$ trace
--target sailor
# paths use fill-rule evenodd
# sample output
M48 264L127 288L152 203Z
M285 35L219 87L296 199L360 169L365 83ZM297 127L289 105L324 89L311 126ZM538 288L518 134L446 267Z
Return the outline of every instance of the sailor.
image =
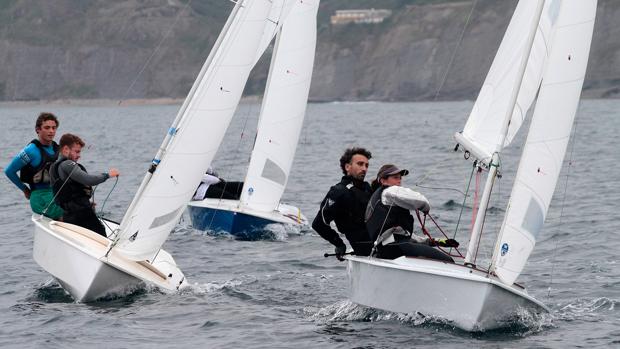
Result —
M437 240L414 234L414 219L409 210L418 210L427 215L430 210L430 206L428 201L423 195L408 188L401 187L402 177L408 175L409 171L405 169L401 170L393 164L385 164L379 170L377 176L371 185L377 188L372 195L366 210L365 219L369 235L376 245L376 255L380 258L393 259L404 255L409 256L420 256L453 262L452 258L442 252L432 248L429 246L458 247L458 242L453 239L447 239Z
M218 173L210 167L209 167L201 180L201 182L196 191L192 199L194 201L200 201L206 198L211 198L235 200L239 200L243 186L243 182L228 182L218 176Z
M210 186L221 182L220 178L218 178L218 175L210 166L205 174L204 174L198 187L192 199L195 201L204 199L206 195L207 191Z
M355 147L347 149L340 159L340 166L344 175L339 183L331 187L327 194L321 203L320 208L312 224L312 228L322 237L335 246L335 255L341 261L346 251L346 245L335 230L331 228L330 223L334 221L339 232L345 235L356 255L369 255L372 247L372 243L367 231L364 216L365 210L371 195L370 185L364 179L368 169L371 154L367 149Z
M81 155L82 148L85 144L80 137L67 133L62 136L60 140L60 154L59 158L52 166L50 170L51 181L56 203L66 212L63 217L65 222L75 224L81 226L106 237L105 228L96 215L94 209L94 205L90 201L93 191L92 186L102 183L111 177L118 177L119 171L113 168L106 173L95 175L88 174L84 166L77 163Z
M5 169L5 173L10 180L24 193L25 198L29 200L32 211L39 214L43 214L51 218L56 220L60 219L63 214L62 209L53 202L53 193L50 185L49 170L50 166L56 161L58 154L58 145L54 140L59 123L57 118L53 113L43 112L38 117L35 124L35 130L37 134L37 139L34 139L14 157Z

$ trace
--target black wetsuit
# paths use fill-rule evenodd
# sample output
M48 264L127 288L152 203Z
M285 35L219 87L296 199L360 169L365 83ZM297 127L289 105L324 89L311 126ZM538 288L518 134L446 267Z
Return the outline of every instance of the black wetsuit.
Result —
M312 228L319 233L321 237L328 241L337 247L346 247L346 246L336 231L330 227L330 222L335 221L337 229L344 234L351 245L356 255L369 255L372 247L372 242L368 234L364 220L364 216L367 205L371 195L370 185L366 182L355 179L350 176L343 176L340 183L331 187L329 191L321 203L320 208L312 224Z
M373 193L368 205L365 216L367 229L372 240L374 242L380 234L391 228L400 227L411 234L413 231L415 221L409 210L403 208L395 205L391 206L384 205L381 201L381 195L388 186L382 186ZM419 243L411 240L410 236L398 235L394 234L395 241L384 245L377 245L377 258L394 259L401 256L424 257L450 262L455 262L452 258L446 254L424 243Z

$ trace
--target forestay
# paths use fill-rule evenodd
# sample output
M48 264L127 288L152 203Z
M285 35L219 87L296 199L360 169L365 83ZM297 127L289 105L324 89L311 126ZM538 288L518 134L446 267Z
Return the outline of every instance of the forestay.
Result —
M488 164L493 153L498 152L512 141L535 97L541 81L542 72L549 53L549 41L552 29L561 0L546 1L543 10L544 14L539 21L520 89L514 108L510 112L512 93L517 83L521 78L519 70L520 64L529 49L528 35L532 26L532 18L536 18L538 1L519 1L490 69L462 133L455 135L456 141L460 144L476 158L484 163ZM504 135L502 129L505 122L505 115L511 117L505 141L501 144Z
M297 0L285 21L276 39L268 80L260 114L257 135L244 185L241 201L241 206L261 211L271 211L277 208L287 183L305 114L313 67L316 41L316 15L320 0Z
M557 16L557 22L549 59L543 78L533 117L504 220L494 255L492 269L505 284L512 284L521 272L532 250L545 219L562 165L579 99L586 70L597 4L597 0L580 0L578 1L555 1L551 12L547 11L548 17Z
M161 158L153 160L160 163L151 178L149 173L145 178L145 182L134 199L121 224L121 230L116 248L127 257L136 260L149 260L154 257L176 224L217 150L238 104L249 74L255 62L255 56L268 19L272 4L270 0L247 0L238 2L218 40L177 117L178 123L171 129L161 150Z

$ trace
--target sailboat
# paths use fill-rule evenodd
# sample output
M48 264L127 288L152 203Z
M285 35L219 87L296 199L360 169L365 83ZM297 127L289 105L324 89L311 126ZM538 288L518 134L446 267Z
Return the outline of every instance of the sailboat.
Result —
M87 229L75 225L54 221L39 215L32 216L35 225L33 255L35 261L55 278L59 283L76 301L89 302L111 294L120 294L146 283L174 293L188 282L170 254L161 248L177 223L201 178L210 164L236 108L258 51L266 48L275 23L270 16L278 3L278 14L284 9L283 2L264 0L238 0L223 29L151 164L133 199L119 224L104 220L108 237L101 236ZM209 135L205 137L205 130L209 130Z
M259 118L256 138L241 193L239 199L208 198L198 201L191 201L188 206L193 227L200 230L223 231L244 239L254 239L263 237L270 224L283 224L297 226L307 225L308 221L299 208L280 202L288 180L304 118L313 69L316 41L316 17L319 1L298 1L285 3L280 6L281 20L275 28L276 36L268 78ZM209 135L221 139L224 129L208 130ZM265 51L263 46L259 51L257 59Z
M465 259L454 263L403 256L390 261L371 257L347 256L351 301L367 306L402 313L418 313L447 320L457 327L469 331L482 331L506 326L522 312L545 313L549 308L528 294L524 287L515 282L524 267L542 228L564 158L585 75L597 5L597 0L562 1L558 0L522 0L518 4L488 74L463 131L455 135L456 142L477 165L488 173ZM504 218L494 248L489 268L476 267L476 252L494 181L502 167L499 157L503 149L510 144L537 95L537 100Z

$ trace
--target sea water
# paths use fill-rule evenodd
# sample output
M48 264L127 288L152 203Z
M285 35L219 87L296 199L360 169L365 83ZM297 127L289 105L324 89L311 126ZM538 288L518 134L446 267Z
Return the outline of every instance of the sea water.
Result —
M0 346L4 348L82 347L131 348L176 347L241 348L364 348L440 347L444 348L607 347L620 347L620 273L618 252L620 248L620 158L617 139L620 129L620 100L588 100L581 102L566 158L547 219L534 253L518 281L551 309L551 314L537 318L524 315L507 329L472 334L456 329L443 319L430 319L419 314L399 314L370 309L349 302L346 264L322 255L334 248L310 229L274 228L271 240L239 241L229 236L194 230L185 214L165 245L187 276L191 286L178 294L166 294L150 286L127 295L86 304L75 303L32 259L32 224L27 200L3 175L0 179L0 259L4 275L0 287ZM453 132L461 130L473 103L469 102L443 102L439 103L336 103L310 104L283 201L297 206L312 220L326 191L342 177L338 159L347 146L365 146L373 153L367 178L373 177L382 164L393 163L412 172L402 182L429 197L432 213L445 231L467 246L475 176L472 180L465 206L461 205L470 179L472 163L454 150ZM4 105L0 109L1 135L0 166L4 166L34 135L34 120L40 111L52 111L61 118L57 136L69 132L80 135L87 143L80 160L90 172L104 172L115 166L122 173L117 183L112 179L96 188L97 209L110 219L120 220L180 106L89 106L46 104L25 106ZM243 180L256 130L258 104L242 104L238 110L213 165L222 177L230 181ZM503 172L492 197L478 259L480 265L489 264L492 243L503 217L527 124L502 156Z

